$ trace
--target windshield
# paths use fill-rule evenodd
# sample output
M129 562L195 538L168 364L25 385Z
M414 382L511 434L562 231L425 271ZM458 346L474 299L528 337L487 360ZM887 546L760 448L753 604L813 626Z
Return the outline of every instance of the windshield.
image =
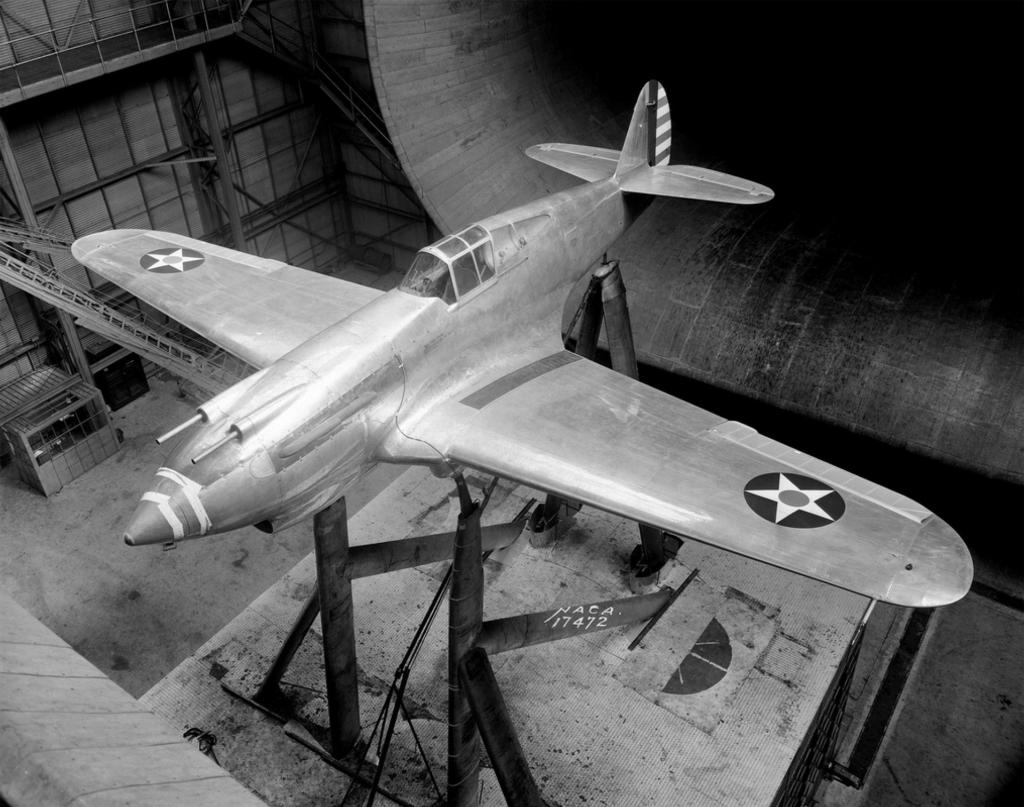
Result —
M450 304L455 301L455 296L451 281L448 265L438 257L425 251L417 253L412 265L399 288L421 297L438 297Z
M450 304L495 276L495 266L492 243L488 232L477 224L458 234L444 238L420 251L398 289L423 297L438 297Z

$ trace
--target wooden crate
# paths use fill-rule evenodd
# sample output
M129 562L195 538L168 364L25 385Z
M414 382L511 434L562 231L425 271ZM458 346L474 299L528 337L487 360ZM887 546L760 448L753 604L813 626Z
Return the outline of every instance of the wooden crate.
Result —
M3 388L0 393L2 431L22 480L49 496L60 490L63 486L117 451L119 445L100 391L94 387L50 367L34 372Z

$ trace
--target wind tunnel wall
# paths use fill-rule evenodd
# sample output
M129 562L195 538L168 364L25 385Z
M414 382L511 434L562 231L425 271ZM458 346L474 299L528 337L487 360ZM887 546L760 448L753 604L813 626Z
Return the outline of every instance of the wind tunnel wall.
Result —
M610 252L622 262L641 362L977 472L1016 483L1024 482L1024 406L1018 394L1024 384L1024 349L1020 323L1000 309L998 294L981 286L965 290L962 277L873 259L830 229L828 218L787 198L776 177L753 174L749 178L776 186L777 200L752 209L659 198ZM619 148L636 91L621 99L622 108L608 108L590 67L573 62L573 48L560 46L550 6L542 3L366 0L364 8L371 65L380 106L406 173L439 228L448 232L494 212L573 185L577 180L525 158L525 147L550 140ZM687 96L668 87L675 122L673 162L685 162L678 111Z

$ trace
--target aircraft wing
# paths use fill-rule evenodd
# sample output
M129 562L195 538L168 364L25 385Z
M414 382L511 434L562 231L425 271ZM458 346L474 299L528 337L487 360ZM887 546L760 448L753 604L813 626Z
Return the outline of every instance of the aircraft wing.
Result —
M357 284L172 233L128 229L105 231L80 238L71 246L74 257L93 271L225 349L257 367L265 367L295 347L378 297L382 292Z
M927 607L956 601L967 592L974 574L970 554L956 533L936 516L909 499L762 436L743 424L728 421L566 351L531 362L450 400L402 428L409 436L427 441L451 460L535 487L875 598L904 606Z

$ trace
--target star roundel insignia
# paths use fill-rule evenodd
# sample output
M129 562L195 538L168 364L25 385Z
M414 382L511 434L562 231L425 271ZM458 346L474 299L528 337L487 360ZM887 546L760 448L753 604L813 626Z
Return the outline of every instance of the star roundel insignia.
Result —
M843 498L835 489L815 479L795 473L770 473L757 476L748 482L744 489L744 497L749 507L761 517L781 526L793 528L812 528L821 527L835 522L844 514L846 506Z
M201 253L187 248L179 247L157 249L145 254L140 260L140 266L145 270L156 273L181 273L196 268L204 262L205 258Z

